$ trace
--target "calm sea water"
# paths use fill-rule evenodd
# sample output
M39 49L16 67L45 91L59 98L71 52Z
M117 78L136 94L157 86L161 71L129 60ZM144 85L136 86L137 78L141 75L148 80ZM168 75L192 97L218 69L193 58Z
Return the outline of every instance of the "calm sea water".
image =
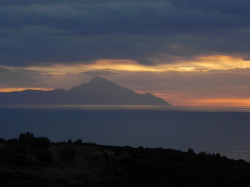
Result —
M208 152L219 152L231 158L241 158L250 161L250 108L231 108L181 107L129 106L52 106L31 106L15 107L0 107L0 137L7 139L16 137L23 132L29 131L35 134L35 136L43 136L48 137L53 141L61 141L80 138L86 142L93 142L106 145L127 145L131 146L158 147L171 148L186 151L189 147L193 149L197 152L203 151Z

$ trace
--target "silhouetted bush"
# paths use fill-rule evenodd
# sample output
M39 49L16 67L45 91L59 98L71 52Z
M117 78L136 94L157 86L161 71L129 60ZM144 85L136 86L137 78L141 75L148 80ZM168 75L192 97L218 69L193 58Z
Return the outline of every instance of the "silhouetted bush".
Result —
M17 143L15 144L10 144L5 147L1 150L0 159L1 162L7 163L15 166L24 167L24 166L28 167L32 167L36 165L36 163L34 159L32 157L28 156L27 151L27 147L24 145Z
M51 143L49 139L44 137L40 137L36 138L32 133L28 132L24 133L22 133L20 134L18 139L21 144L29 145L31 148L32 149L49 149Z
M93 142L85 142L84 145L97 146L97 144Z
M193 149L189 148L187 151L187 153L192 155L195 154Z
M35 157L38 158L36 159L44 164L53 162L53 157L50 151L48 150L50 146L50 142L48 138L41 137L37 138L35 138L33 134L28 132L20 134L18 139L11 139L6 141L6 145L1 151L0 157L1 161L8 162L6 163L22 166L34 166L36 161L34 161Z
M8 157L7 161L11 164L17 166L22 167L20 168L25 167L32 167L36 165L36 161L35 163L34 159L31 158L26 155L22 154L16 154L10 157Z
M5 140L2 138L0 138L0 143L5 143Z
M202 152L198 153L198 155L199 157L204 159L205 158L208 156L206 152Z
M6 145L8 145L6 146L19 144L21 143L17 140L19 139L14 138L12 139L10 139L6 141Z
M34 138L31 143L31 148L34 149L38 149L36 150L41 149L45 149L45 150L49 149L51 143L49 139L48 138L40 137L38 138Z
M78 139L72 143L77 144L81 145L82 144L82 140L80 138Z
M27 147L26 146L21 144L17 141L8 141L8 142L4 148L2 149L2 153L4 157L9 157L16 154L26 154L27 150Z
M216 153L215 156L217 159L221 159L222 158L220 154L218 153Z
M144 147L142 146L140 146L136 149L143 151L144 149Z
M32 133L28 132L24 133L22 133L20 134L18 140L21 142L19 143L31 145L31 143L32 143L34 139L34 135Z
M224 155L223 154L222 159L227 160L229 159Z
M72 144L72 139L69 139L67 142L67 144Z
M63 160L63 161L68 162L73 162L75 160L76 154L75 150L71 148L64 148L60 153L60 155Z

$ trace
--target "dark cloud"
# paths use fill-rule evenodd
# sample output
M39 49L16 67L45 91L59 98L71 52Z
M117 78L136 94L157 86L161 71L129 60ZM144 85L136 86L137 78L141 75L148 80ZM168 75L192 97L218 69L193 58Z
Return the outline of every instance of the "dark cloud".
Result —
M83 73L66 74L62 74L59 76L50 72L46 72L35 70L30 70L19 68L10 68L0 67L0 88L25 88L29 87L38 88L63 88L68 89L76 85L79 85L83 83L83 82L87 82L90 78L88 75L84 75Z
M76 0L72 1L64 0L0 0L0 54L1 64L10 65L26 65L43 63L58 62L70 63L78 61L83 61L88 64L97 59L134 59L144 64L148 64L152 63L152 59L162 58L169 63L179 58L184 58L186 59L201 55L220 54L242 54L247 56L249 52L249 47L250 23L248 19L250 15L248 9L250 2L246 0L212 0L208 1L188 0L142 0Z
M0 68L0 83L1 87L28 87L38 87L39 84L44 77L43 78L43 73L38 71L34 71L19 69L14 69Z

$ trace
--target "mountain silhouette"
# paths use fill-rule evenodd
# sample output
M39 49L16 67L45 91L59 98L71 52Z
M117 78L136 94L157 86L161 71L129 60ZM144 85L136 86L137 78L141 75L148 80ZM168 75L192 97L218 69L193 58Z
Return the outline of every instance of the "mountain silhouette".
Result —
M19 92L10 92L6 93L0 92L0 105L17 105L21 104L25 105L34 104L44 104L67 105L171 105L162 99L155 96L149 93L143 94L139 94L130 89L125 88L118 85L106 79L97 76L88 82L78 86L72 88L68 90L61 89L57 89L50 91L27 90Z

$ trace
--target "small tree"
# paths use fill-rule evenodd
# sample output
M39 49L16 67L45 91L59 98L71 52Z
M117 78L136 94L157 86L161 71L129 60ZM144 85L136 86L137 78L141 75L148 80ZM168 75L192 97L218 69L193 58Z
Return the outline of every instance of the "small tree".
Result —
M72 143L76 144L82 144L82 140L80 138L78 139Z
M67 144L72 144L72 139L69 139L67 142Z
M0 143L4 143L6 141L2 138L0 138Z
M193 149L189 148L188 148L187 153L189 154L193 154L191 155L195 154Z
M22 133L20 134L18 139L20 143L25 144L29 144L29 146L34 139L34 135L32 133L28 132L25 133Z
M31 148L34 149L43 149L48 150L50 146L51 143L49 139L44 137L40 137L38 138L34 138L32 142L31 143Z

